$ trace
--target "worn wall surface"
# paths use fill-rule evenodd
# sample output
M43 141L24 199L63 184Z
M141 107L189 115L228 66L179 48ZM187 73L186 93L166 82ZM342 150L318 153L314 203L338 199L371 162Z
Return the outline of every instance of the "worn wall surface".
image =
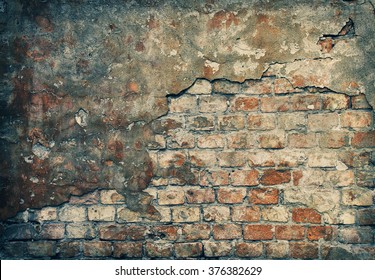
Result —
M87 0L13 1L1 0L0 5L1 56L0 125L1 166L0 177L1 258L252 258L375 259L374 155L375 141L374 121L375 91L374 57L375 7L371 1L236 1L232 0L182 1L91 1Z

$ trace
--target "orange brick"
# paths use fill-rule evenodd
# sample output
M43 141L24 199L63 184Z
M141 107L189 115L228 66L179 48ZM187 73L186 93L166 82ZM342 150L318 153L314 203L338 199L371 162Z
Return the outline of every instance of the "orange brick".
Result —
M260 180L261 184L266 185L276 185L280 184L289 183L291 179L291 173L289 170L281 171L270 169L271 170L266 170Z
M273 239L273 227L270 225L245 225L244 228L244 239L247 240L269 240Z
M291 97L291 106L292 110L297 111L317 110L320 110L321 105L320 96L316 95L315 95L298 94Z
M328 226L310 226L307 231L307 235L308 239L312 241L316 241L320 239L329 240L331 240L333 232L332 227Z
M310 223L317 224L321 223L321 216L318 212L313 209L309 208L294 208L292 212L292 219L294 222L301 223Z
M218 202L223 203L242 203L246 195L246 189L242 188L220 188L218 191Z
M282 240L300 240L304 239L305 233L305 228L302 226L292 225L294 226L276 226L275 231L275 235L277 239Z

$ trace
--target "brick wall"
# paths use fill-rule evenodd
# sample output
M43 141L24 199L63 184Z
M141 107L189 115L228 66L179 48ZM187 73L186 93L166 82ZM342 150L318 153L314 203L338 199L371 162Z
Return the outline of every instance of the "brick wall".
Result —
M374 156L375 139L373 112L363 95L349 96L318 88L293 88L286 79L267 77L260 80L248 80L241 84L222 80L211 82L198 79L192 87L176 96L168 96L169 113L151 123L156 140L149 147L149 153L154 163L155 171L151 185L146 190L153 198L152 203L160 214L160 220L150 220L126 207L126 198L113 190L98 190L80 197L71 197L70 201L60 206L26 210L1 225L2 240L1 257L6 258L186 258L207 258L312 259L375 259Z

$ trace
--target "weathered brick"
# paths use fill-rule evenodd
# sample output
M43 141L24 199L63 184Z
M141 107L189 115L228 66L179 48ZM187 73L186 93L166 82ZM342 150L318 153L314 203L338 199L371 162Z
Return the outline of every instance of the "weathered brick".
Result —
M173 241L178 239L179 233L179 228L176 226L164 225L160 225L162 226L156 226L152 227L151 231L150 236L154 236L155 238L159 238L165 240Z
M214 190L210 188L200 189L195 189L191 188L186 191L186 199L188 203L213 203L215 200L215 194Z
M358 221L360 225L375 225L375 208L370 208L372 209L362 209L358 210Z
M88 220L95 221L114 221L115 215L115 208L112 206L102 206L96 205L88 208Z
M347 133L343 132L329 132L320 135L320 139L319 141L320 147L325 148L340 148L349 144L349 136Z
M181 130L176 130L170 133L169 132L169 136L167 140L167 145L169 149L175 149L190 148L194 148L195 146L195 139L194 134L188 132L184 130L180 129Z
M261 184L266 185L276 185L280 184L289 183L291 179L291 172L288 170L284 171L280 171L271 169L264 171L264 172L260 180Z
M281 114L278 118L278 127L281 129L289 131L290 130L301 130L305 128L307 120L306 121L305 115L304 113L300 113L296 112L297 113L289 113Z
M237 239L242 237L242 228L240 225L234 224L217 224L213 226L213 236L215 240L224 240Z
M351 189L346 189L342 190L342 205L361 206L369 206L373 205L373 202L374 192L368 189L364 188L349 188Z
M294 111L301 111L316 110L320 110L321 105L320 96L316 95L299 94L297 95L293 95L290 100L291 104L291 109Z
M47 207L43 208L38 211L36 211L35 216L35 220L40 222L57 220L57 208L51 207Z
M244 239L247 240L269 240L273 239L273 226L271 225L245 225L244 228Z
M244 86L243 91L244 93L253 94L268 94L273 93L274 87L274 83L273 79L269 78L262 78L262 80L248 80L244 82Z
M209 222L213 221L218 222L222 222L229 221L230 219L230 208L225 206L208 206L203 208L204 214L203 213L204 219L204 220Z
M207 257L219 257L228 256L230 253L232 249L231 243L230 242L222 241L217 242L207 241L203 241L204 251L204 256Z
M65 234L65 224L44 224L41 229L40 235L41 239L49 239L54 240L63 239Z
M262 218L264 221L275 222L287 222L289 219L289 212L287 208L283 206L278 206L280 207L271 207L263 208L262 211Z
M256 136L252 134L245 132L234 132L230 134L227 134L226 139L227 137L227 144L229 149L248 149L256 146L257 144Z
M321 216L316 210L309 208L294 208L292 211L292 220L297 223L305 223L320 224L321 222Z
M205 150L201 151L189 151L189 154L190 162L193 166L205 168L203 167L213 167L217 165L217 157L215 151Z
M151 258L167 258L172 256L173 252L173 246L171 243L159 242L161 243L153 242L154 243L147 242L145 246L145 251L147 256Z
M258 152L252 152L247 155L248 162L250 166L257 167L271 167L275 166L275 160L274 153L273 153L269 151L262 151Z
M257 188L255 189L251 189L249 195L249 202L253 204L276 204L278 203L279 191L278 189L270 188Z
M272 259L283 259L287 258L289 249L289 243L287 242L269 242L265 243L266 254L267 258Z
M184 119L181 117L169 117L167 118L161 118L156 120L152 122L152 127L153 131L157 134L165 134L176 129L183 128L184 128Z
M338 238L340 242L344 243L355 244L360 244L373 243L374 234L373 233L371 229L372 228L366 228L363 227L359 228L344 228L340 229Z
M311 241L316 241L321 239L326 240L332 240L333 230L331 226L312 226L307 229L307 238Z
M80 196L71 196L70 201L69 199L69 204L82 205L86 205L97 204L99 201L99 192L97 191L93 191L95 192L90 193Z
M140 242L125 242L115 242L113 245L113 256L116 258L122 259L135 258L141 258L142 256L142 243Z
M213 171L208 170L206 171L202 171L200 174L200 185L203 186L221 186L228 185L229 183L229 174L228 172L223 170Z
M187 93L192 94L210 94L212 90L212 84L207 80L201 79L197 79L194 83L187 91Z
M59 253L59 257L64 259L71 258L76 258L80 255L81 251L81 243L77 241L72 241L74 242L69 241L67 242L60 242L58 251Z
M164 151L158 153L158 159L159 165L161 168L176 167L180 167L184 164L186 160L186 156L184 153L175 151Z
M263 246L261 242L253 243L247 243L241 242L237 244L236 244L235 248L236 256L241 257L248 257L246 258L253 257L258 257L262 255L263 251Z
M333 185L334 186L342 187L347 186L354 184L354 174L353 170L337 170L335 171L330 171L326 172L326 181Z
M133 211L125 207L121 207L116 209L117 213L117 221L120 222L138 222L142 220L142 215L138 212Z
M227 131L240 130L244 128L245 124L245 120L244 116L240 115L224 115L218 117L218 121L219 129L222 130Z
M352 143L352 146L356 148L375 148L375 129L374 131L364 132L359 132L355 133L351 143Z
M291 226L276 226L275 229L275 233L276 239L283 240L300 240L304 239L305 233L305 228L302 226L293 225Z
M237 96L233 98L232 98L230 102L231 106L230 107L231 111L235 111L233 112L240 111L246 111L244 112L253 111L257 111L258 109L258 98L253 97L241 96Z
M352 108L355 109L371 109L371 107L366 98L366 95L362 94L360 94L360 95L352 97Z
M103 240L126 240L128 236L128 230L126 227L118 225L104 225L99 227L99 238Z
M249 114L247 120L247 128L250 130L271 130L275 128L276 128L276 118L274 114Z
M276 150L278 151L274 151L273 155L276 160L277 166L280 167L284 167L289 168L296 167L305 163L306 159L307 159L306 154L304 151L297 151L295 150L292 152L288 150Z
M347 96L343 94L335 94L331 93L333 94L326 94L322 95L322 109L324 110L328 110L332 111L336 110L347 109L349 105L349 100L351 99Z
M211 228L209 224L187 224L182 226L182 233L186 240L203 240L208 239L210 238Z
M182 206L180 207L176 207L172 208L172 221L175 222L198 222L200 219L200 212L199 207L186 207Z
M31 257L44 257L42 258L48 257L52 257L56 255L56 243L53 241L33 241L27 243L27 248L28 252Z
M64 207L59 210L59 219L60 221L69 222L81 222L86 220L86 208L84 207L75 206L65 205Z
M19 259L24 258L27 253L27 243L22 241L18 241L16 242L2 242L0 246L1 254L1 259L10 258Z
M223 136L218 134L211 134L209 135L203 135L199 136L197 140L197 144L199 148L223 148L225 144L225 141Z
M175 98L171 98L170 100L170 104L169 109L170 113L195 113L197 110L197 98L194 96L185 95Z
M279 78L274 80L274 90L275 94L283 94L290 93L299 92L302 90L296 89L295 89L290 81L284 78Z
M314 243L300 242L292 242L294 243L290 243L290 255L292 258L299 259L317 259L319 251L318 244Z
M219 166L224 167L241 167L245 165L247 160L246 157L246 156L243 152L237 151L235 152L222 152L218 153Z
M163 207L165 206L155 206L155 208L159 213L161 217L162 218L158 221L157 222L171 222L171 208L169 206ZM147 219L147 217L146 216L146 220L150 222L156 222L156 221L152 219Z
M317 132L318 131L329 131L337 127L339 123L339 117L337 113L327 113L325 114L309 114L308 117L308 130Z
M260 211L259 207L255 206L251 207L243 206L234 206L232 209L232 213L231 218L232 216L232 221L237 222L256 222L260 220Z
M296 133L294 134L289 134L288 137L288 146L291 148L311 148L316 146L316 134L312 133L302 134L304 133Z
M236 170L231 173L231 181L233 186L255 186L259 184L258 178L260 173L256 170Z
M285 134L281 132L276 132L268 134L263 134L259 136L259 140L260 146L261 148L270 149L281 149L285 147L286 143L285 138Z
M361 111L347 111L343 113L342 113L340 117L342 127L357 128L366 128L370 127L373 121L372 120L372 116L373 112Z
M157 134L157 135L152 136L155 137L148 143L147 148L151 150L155 150L164 149L166 148L166 141L165 136Z
M93 239L95 236L95 229L94 225L90 224L82 223L74 223L70 224L67 224L66 228L66 232L67 238L76 239Z
M210 115L201 115L197 116L189 117L187 119L187 124L190 130L201 131L207 131L214 130L215 128L215 120L214 116Z
M38 233L34 226L30 224L15 224L9 226L5 228L2 238L2 239L9 240L28 240L36 238Z
M242 203L246 195L246 189L242 188L220 188L218 191L217 196L218 194L218 198L217 198L219 203L224 203L228 204L235 203Z
M102 204L123 204L125 201L125 197L117 192L116 190L102 190L100 194L100 200Z
M278 97L265 97L260 99L260 104L261 102L260 108L262 112L284 112L289 110L290 108L289 96L280 96Z
M336 152L320 151L318 152L313 152L309 154L308 159L308 166L311 167L335 167L337 164L337 160L338 158Z
M213 83L213 91L217 93L230 94L236 94L241 92L242 86L240 83L235 83L223 80L215 80Z
M203 253L203 248L202 243L198 242L193 242L195 243L178 243L174 244L175 252L177 258L183 258L200 257Z
M183 189L176 187L168 187L167 189L158 191L158 204L161 205L179 205L184 204L185 198L185 194Z
M224 96L217 95L213 95L211 96L200 96L198 100L199 104L199 111L202 113L214 113L218 112L221 113L226 111L228 107L228 102L226 97Z

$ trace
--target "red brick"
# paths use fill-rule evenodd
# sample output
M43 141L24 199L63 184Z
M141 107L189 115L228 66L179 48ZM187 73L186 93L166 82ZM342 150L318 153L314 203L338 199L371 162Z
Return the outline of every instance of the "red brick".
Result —
M182 233L186 240L203 240L208 239L210 238L211 228L209 224L190 224L186 225L183 225L182 232Z
M275 128L276 126L276 118L274 114L266 114L262 113L264 114L250 114L247 119L247 125L249 130L271 130Z
M249 240L269 240L273 239L273 227L270 225L245 225L244 228L244 239Z
M251 97L235 96L231 101L231 110L234 111L257 111L258 109L258 98Z
M298 94L291 97L291 106L292 110L297 111L317 110L320 110L321 105L320 102L320 96L316 95L315 95Z
M196 243L176 243L175 246L174 244L176 257L181 258L199 257L200 256L203 254L203 248L202 243L198 242L194 242Z
M317 224L321 223L321 216L316 210L309 208L294 208L292 212L292 219L294 222L301 223L310 223Z
M222 167L241 167L245 165L247 160L246 159L246 154L242 152L237 151L235 152L220 152L218 155L219 165Z
M253 257L258 257L262 255L263 251L263 246L261 242L253 243L246 243L243 242L236 244L235 250L236 252L236 256L241 257L248 257L246 258Z
M245 120L244 116L240 115L227 115L223 116L219 116L218 119L219 129L222 130L227 131L240 130L244 128L245 124Z
M371 131L369 132L359 132L355 133L353 138L352 141L352 146L356 148L375 148L375 131Z
M347 133L343 132L331 132L327 133L321 134L319 144L320 142L320 147L325 148L340 148L344 146L348 145L349 139L349 137Z
M229 175L227 171L220 170L218 171L211 171L207 170L209 171L202 171L200 174L200 185L203 186L221 186L228 185L229 183Z
M332 227L328 226L312 226L308 228L307 232L307 236L310 241L316 241L320 239L329 240L331 240L333 232Z
M101 241L93 242L95 241L91 242L84 242L83 245L83 252L84 256L91 257L106 257L111 255L112 251L111 246L111 242Z
M300 240L304 239L305 232L305 228L302 226L293 225L291 226L276 226L275 233L276 238L280 240Z
M255 204L277 204L278 202L279 189L267 188L257 188L255 189L251 189L249 195L249 202Z
M237 170L231 173L231 181L233 186L255 186L259 184L258 178L259 174L260 173L256 170Z
M294 243L290 243L290 254L292 258L299 259L318 259L318 252L319 254L318 244L314 243L298 242L292 242Z
M260 180L261 184L266 185L276 185L280 184L289 183L291 179L291 172L288 170L284 171L280 171L274 170L270 169L272 170L266 170Z
M215 240L224 240L237 239L242 237L242 228L240 225L232 224L220 224L218 225L214 225L213 228L213 236Z
M145 251L147 256L153 258L167 258L172 256L173 252L173 248L172 244L168 243L164 243L160 242L161 243L152 242L154 243L147 242L145 246Z
M372 116L373 112L361 111L347 111L343 113L342 113L340 117L341 121L341 127L358 128L367 128L371 126L372 122Z
M199 148L208 148L212 149L213 148L223 148L225 143L223 136L215 134L211 134L213 135L203 135L199 136L197 140L197 144Z
M231 218L232 216L232 221L239 222L256 222L260 220L260 211L259 207L255 206L251 207L243 206L234 206L232 209L232 213Z
M294 186L298 186L301 178L303 177L303 174L301 170L296 170L294 171L293 172L293 184Z
M130 242L132 243L125 243L115 242L113 245L113 256L116 258L122 259L135 258L141 258L142 256L142 243L138 242L136 243Z
M259 136L259 140L260 146L261 148L270 149L281 149L285 147L285 136L283 133L279 133L277 134L264 134Z
M188 203L213 203L215 200L215 195L214 190L210 188L205 188L207 189L188 189L186 192L186 198Z
M260 99L261 105L260 107L262 112L284 112L289 110L290 109L289 98L288 96L283 96L281 97L265 97Z
M246 189L242 188L220 188L218 191L218 202L221 203L242 203L246 195Z
M311 148L316 146L316 137L315 133L301 134L303 133L295 133L297 134L292 134L288 135L288 146L291 148Z

